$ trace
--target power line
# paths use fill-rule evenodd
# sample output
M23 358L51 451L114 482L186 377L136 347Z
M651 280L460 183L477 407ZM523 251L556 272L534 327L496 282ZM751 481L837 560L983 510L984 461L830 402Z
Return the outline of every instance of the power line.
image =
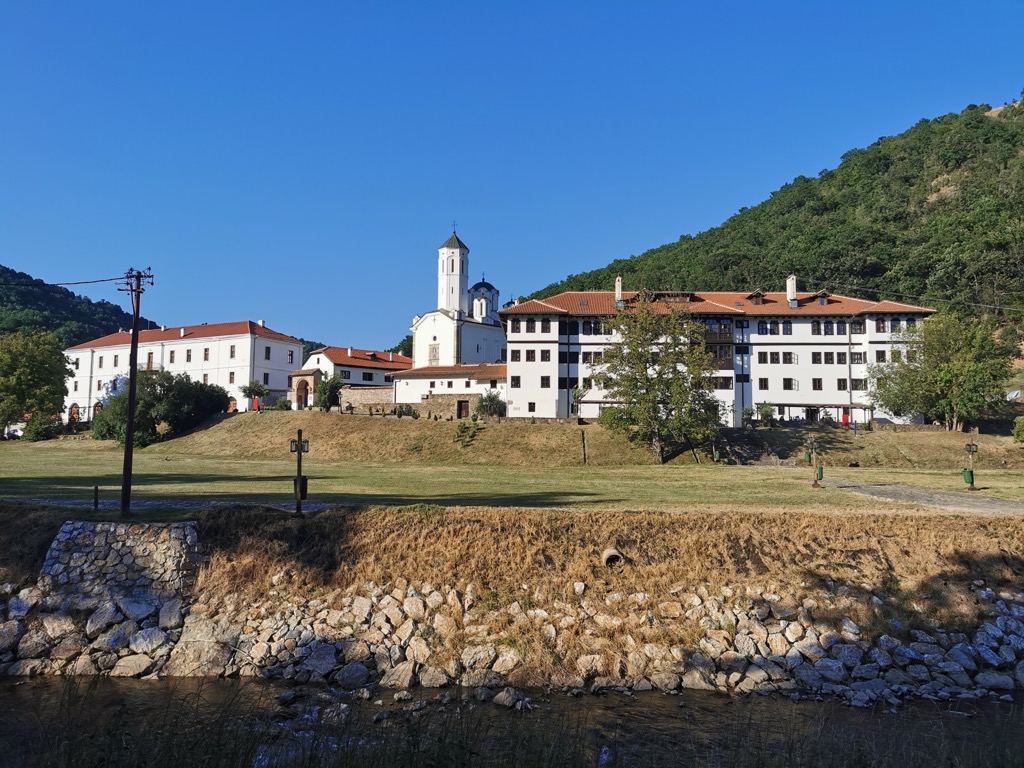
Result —
M1024 307L1016 307L1001 305L996 305L936 297L932 297L894 292L889 290L850 285L835 284L837 288L848 291L858 291L876 294L883 294L898 297L904 299L912 299L916 301L939 302L944 302L948 304L958 304L985 309L991 309L1005 312L1010 311L1024 313Z
M49 283L44 281L27 282L0 282L0 287L42 287L46 286L53 287L60 287L103 283L108 282L119 282L125 280L124 275L112 278L97 279L91 280L73 281Z

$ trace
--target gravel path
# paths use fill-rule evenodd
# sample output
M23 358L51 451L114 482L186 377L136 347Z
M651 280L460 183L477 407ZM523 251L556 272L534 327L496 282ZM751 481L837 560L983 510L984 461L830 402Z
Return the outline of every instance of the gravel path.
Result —
M1012 514L1024 514L1024 502L996 498L979 493L939 491L895 483L864 482L841 479L823 480L821 484L888 501L914 504L960 512L993 514L997 513Z

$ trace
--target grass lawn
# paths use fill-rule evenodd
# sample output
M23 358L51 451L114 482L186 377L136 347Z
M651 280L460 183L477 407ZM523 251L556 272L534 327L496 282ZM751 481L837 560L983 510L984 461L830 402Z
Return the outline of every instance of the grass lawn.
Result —
M430 504L464 506L537 507L632 510L688 510L701 505L755 511L771 508L840 508L862 510L878 508L879 503L835 488L810 489L811 474L808 468L688 465L571 467L448 465L305 460L302 467L310 482L309 502L323 502L354 506ZM134 500L174 499L247 500L265 503L289 503L295 465L293 456L285 450L280 460L158 453L140 449L134 453ZM115 445L83 440L36 443L0 443L0 498L76 499L91 505L93 486L100 486L101 499L118 499L123 455Z

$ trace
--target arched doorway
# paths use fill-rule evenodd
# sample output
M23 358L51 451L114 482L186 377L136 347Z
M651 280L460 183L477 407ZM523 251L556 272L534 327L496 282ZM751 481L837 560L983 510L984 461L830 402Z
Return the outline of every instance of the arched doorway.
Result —
M237 412L237 401L235 397L230 397L228 402L227 413L232 413Z
M298 382L296 389L296 401L298 409L304 409L309 406L310 388L308 381L302 380Z
M93 419L102 411L103 407L102 403L97 402L93 408L92 417Z
M69 425L77 423L80 419L80 406L76 403L74 403L69 407L68 418Z

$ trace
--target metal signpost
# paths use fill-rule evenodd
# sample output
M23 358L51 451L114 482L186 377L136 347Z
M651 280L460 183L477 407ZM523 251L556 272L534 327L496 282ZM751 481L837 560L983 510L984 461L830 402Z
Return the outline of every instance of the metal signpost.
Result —
M970 442L964 446L969 458L969 467L964 470L964 479L968 484L968 491L974 491L978 490L974 483L974 460L978 447L976 443Z
M295 516L302 517L302 500L306 498L308 487L308 480L302 473L302 454L309 452L309 441L302 438L302 429L297 430L297 439L290 440L290 451L296 455L297 468L294 480L294 489L296 505Z

